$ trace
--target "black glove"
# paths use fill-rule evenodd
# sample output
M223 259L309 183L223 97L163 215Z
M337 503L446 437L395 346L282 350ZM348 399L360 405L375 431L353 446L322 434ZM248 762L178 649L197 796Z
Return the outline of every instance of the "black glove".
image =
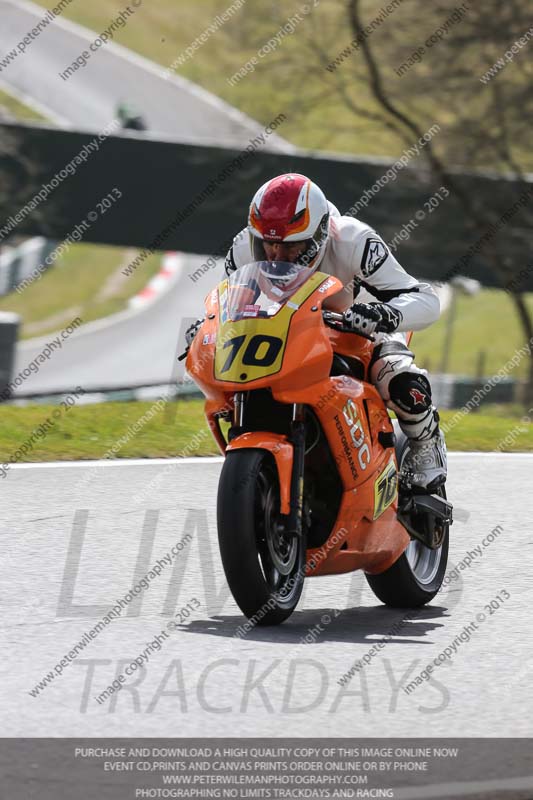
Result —
M369 335L375 332L379 332L392 333L397 329L403 318L401 312L386 304L382 303L355 303L350 308L345 311L343 315L345 323L356 332L358 331L364 334Z
M205 319L197 319L193 324L189 326L185 333L185 338L187 346L187 350L190 347L199 329L203 323Z

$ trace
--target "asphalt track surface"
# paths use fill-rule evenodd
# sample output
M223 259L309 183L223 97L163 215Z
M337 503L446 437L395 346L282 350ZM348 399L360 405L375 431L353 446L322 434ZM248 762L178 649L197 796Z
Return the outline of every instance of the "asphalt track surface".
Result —
M88 391L99 388L107 389L153 383L166 384L183 376L183 365L175 360L185 347L184 332L191 322L204 315L204 298L223 276L223 267L221 262L194 281L190 277L199 266L206 262L206 257L181 255L182 265L170 289L142 309L123 312L83 326L56 346L46 363L38 364L38 371L30 372L18 386L15 395L69 390L79 385ZM18 344L14 373L15 377L22 373L60 333L37 338Z
M92 54L86 66L79 69L66 81L59 76L96 38L98 33L57 16L26 49L1 70L0 79L21 94L37 102L41 110L56 123L81 129L101 131L115 116L118 103L125 100L140 110L148 123L149 135L198 143L214 143L243 146L264 129L260 124L197 85L174 73L169 78L164 68L113 42L109 42ZM46 9L24 0L0 0L0 52L4 55L12 51L46 14ZM268 137L268 149L295 150L286 141L274 134ZM127 19L127 25L143 27L143 14L150 12L142 5L138 11ZM109 26L117 15L110 12Z
M460 563L498 524L502 530L415 620L405 619L405 611L387 609L374 598L361 574L309 579L297 610L285 624L273 629L254 629L241 640L234 635L245 621L229 594L218 554L215 508L220 459L140 463L14 466L3 481L2 552L6 554L1 593L3 606L1 703L3 736L333 736L458 736L529 737L533 735L533 664L530 615L533 599L530 565L533 545L530 504L523 491L533 478L533 457L525 454L451 454L449 493L463 520L454 524L449 569ZM180 552L132 603L35 697L29 693L133 585L179 541ZM160 651L154 644L145 667L127 679L127 685L100 704L95 699L158 635L162 636ZM477 629L410 694L403 688L477 619ZM343 688L337 681L382 638L388 642ZM505 598L494 611L486 608L498 595ZM196 607L186 619L187 604Z
M126 99L145 112L151 134L186 141L225 144L241 147L263 130L261 125L210 93L177 75L166 77L162 67L112 42L95 53L85 68L78 70L67 83L58 76L97 35L93 32L58 16L28 48L0 72L0 80L32 102L59 124L99 131L113 119L119 99ZM175 356L184 343L183 334L187 323L203 315L203 297L217 281L213 269L195 283L188 277L207 259L189 255L183 257L183 270L169 293L141 311L122 314L85 326L70 337L45 365L25 379L14 394L68 390L80 385L84 388L111 388L169 381L184 374L182 366L176 367ZM42 7L23 1L0 0L0 53L9 53L46 12ZM53 336L43 336L18 345L15 376L39 355ZM294 151L294 147L275 134L269 137L264 149ZM142 24L142 6L138 16L130 17L128 25Z
M240 641L234 634L244 621L225 584L216 543L215 501L220 462L208 460L111 465L13 466L4 482L2 526L3 578L0 594L4 608L1 698L3 736L395 736L533 736L532 694L533 662L529 616L533 591L528 568L533 540L529 495L523 489L531 485L533 462L527 455L451 454L449 495L462 514L453 531L449 568L460 563L499 524L504 530L415 620L379 605L360 574L310 580L294 617L278 629L255 630ZM208 142L214 129L220 142L245 144L261 127L181 78L164 79L156 66L111 44L57 92L58 76L93 36L61 19L0 75L1 80L32 99L57 122L91 130L103 127L113 116L119 98L140 105L153 131L166 137ZM22 391L48 390L76 385L120 385L133 377L165 382L173 371L181 320L196 316L205 292L217 281L206 276L194 285L187 276L202 260L190 260L172 290L150 308L75 334L39 373L26 381ZM167 566L146 592L35 698L28 693L132 585L189 532L193 537L171 566ZM509 798L530 798L533 779L526 763L519 779L502 786L505 764L479 765L486 782L476 787L459 782L406 793L402 796L492 798L496 789L510 788ZM40 7L1 1L0 51L9 51L45 12ZM120 691L99 705L94 698L175 619L179 622L146 664ZM480 612L487 616L477 631L412 694L401 689L460 635ZM388 639L385 648L343 688L337 680L380 639ZM36 340L20 347L17 368L31 361L45 344ZM491 614L484 607L504 591L511 595ZM196 600L201 606L181 625L179 612Z
M224 276L223 263L220 259L215 266L194 279L194 272L207 263L208 257L180 254L181 265L170 288L151 304L141 309L126 311L82 326L64 340L59 332L21 342L17 346L14 377L21 376L14 392L14 396L70 390L80 385L88 392L94 389L106 389L130 387L142 384L165 384L184 377L183 362L177 362L176 358L185 348L185 330L192 321L204 317L204 298ZM36 361L50 343L60 337L46 363Z

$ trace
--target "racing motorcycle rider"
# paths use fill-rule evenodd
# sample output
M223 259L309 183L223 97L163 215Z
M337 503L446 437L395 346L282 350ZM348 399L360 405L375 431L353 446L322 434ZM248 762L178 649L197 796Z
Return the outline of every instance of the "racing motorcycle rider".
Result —
M380 236L361 220L342 215L314 182L301 174L284 174L266 182L256 193L250 205L247 227L236 236L226 258L225 267L227 274L252 261L280 261L298 264L333 275L343 283L344 289L326 301L324 308L343 313L345 323L355 331L374 336L376 341L369 377L388 407L396 413L401 428L408 438L409 446L403 463L402 476L417 491L433 492L446 481L446 448L426 371L414 365L414 354L408 349L406 332L424 329L439 318L440 300L430 285L418 281L403 269ZM187 330L186 338L189 346L201 323L197 321Z

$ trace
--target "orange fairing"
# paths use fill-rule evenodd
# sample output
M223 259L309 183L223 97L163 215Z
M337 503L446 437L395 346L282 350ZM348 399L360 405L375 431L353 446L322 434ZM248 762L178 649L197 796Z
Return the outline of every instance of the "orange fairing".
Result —
M313 274L282 309L269 319L253 318L221 321L220 301L224 302L230 288L226 280L208 295L206 302L206 319L193 342L186 363L187 369L208 399L220 400L237 391L270 388L282 391L310 386L329 373L332 357L332 349L327 328L316 321L325 298L343 287L338 280L318 272ZM305 370L302 370L303 353L305 356ZM275 358L270 357L275 350Z
M327 439L344 487L344 491L336 522L327 542L318 551L308 550L308 575L319 575L348 572L357 569L363 569L369 572L381 572L393 564L406 548L411 539L396 518L397 502L396 482L397 468L393 449L383 447L378 438L380 434L392 434L392 425L377 390L371 385L341 376L327 379L306 391L275 394L277 399L283 402L304 402L304 394L318 417Z
M290 492L294 447L284 436L269 432L249 432L243 434L230 442L227 446L226 451L235 450L244 448L251 449L261 449L269 451L275 459L277 467L280 487L280 509L282 514L288 515L290 510Z
M334 531L322 547L307 550L306 575L310 577L331 574L340 574L362 569L371 574L376 574L384 571L394 564L403 553L410 541L410 537L396 518L396 504L390 507L379 519L379 523L373 522L358 512L359 504L365 502L365 496L360 496L351 502L343 502Z
M221 404L219 400L206 400L204 410L210 430L222 454L225 453L227 445L221 430L219 422L220 414L226 413L232 416L234 403L232 396L226 400L225 404Z
M373 346L371 342L355 335L334 331L323 324L321 316L322 305L326 298L342 289L342 284L334 277L316 271L290 297L290 302L279 303L272 314L258 299L248 304L249 298L231 293L246 291L246 284L236 279L223 282L206 297L206 318L191 347L186 363L187 369L207 398L206 412L221 452L243 448L260 448L272 453L278 469L282 514L289 514L293 455L293 446L285 436L266 431L247 432L235 437L227 446L215 421L223 413L232 418L234 393L268 388L275 401L286 404L302 404L312 409L320 423L339 473L342 494L335 523L323 547L308 550L307 569L309 575L340 573L363 569L370 573L382 572L396 561L409 543L410 537L397 519L397 469L392 441L392 426L386 409L376 389L368 383L345 375L330 377L333 351L359 359L367 376ZM229 309L234 308L237 296L246 312L236 319Z

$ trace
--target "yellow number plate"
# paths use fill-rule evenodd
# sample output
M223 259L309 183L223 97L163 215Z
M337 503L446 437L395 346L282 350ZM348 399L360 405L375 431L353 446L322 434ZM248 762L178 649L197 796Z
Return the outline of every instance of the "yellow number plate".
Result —
M281 370L291 319L300 306L324 280L322 273L316 273L291 297L291 305L284 305L272 318L254 318L235 321L227 319L226 305L227 301L228 281L223 282L219 288L219 306L222 310L220 325L217 336L214 373L217 380L238 383L245 383L275 374Z
M378 477L375 483L374 490L374 519L378 518L394 501L397 496L397 471L394 461L391 460Z

